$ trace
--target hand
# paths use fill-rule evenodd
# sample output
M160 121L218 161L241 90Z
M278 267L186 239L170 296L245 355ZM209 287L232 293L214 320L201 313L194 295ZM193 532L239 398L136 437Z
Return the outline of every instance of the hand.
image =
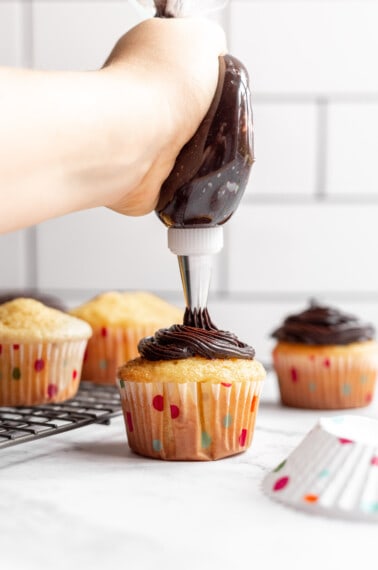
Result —
M113 209L127 215L142 215L154 210L162 183L167 178L182 147L193 136L209 108L216 89L219 65L218 58L226 49L224 33L218 25L203 19L163 19L155 18L143 22L124 35L117 43L101 71L118 80L119 95L124 96L123 103L125 115L120 108L119 117L119 135L120 152L124 141L125 152L129 145L128 116L127 104L131 84L145 106L139 114L137 129L133 134L135 138L135 167L132 174L125 172L125 186L121 185L109 193L107 205ZM122 82L122 77L130 77L129 81ZM122 133L123 117L126 125Z
M137 26L120 39L101 70L90 72L61 72L0 68L0 147L2 151L0 163L0 233L11 231L72 212L99 206L107 206L127 215L143 215L154 209L162 183L168 176L181 149L197 130L210 105L216 89L218 73L218 57L225 49L224 35L219 27L207 21L190 19L151 19Z

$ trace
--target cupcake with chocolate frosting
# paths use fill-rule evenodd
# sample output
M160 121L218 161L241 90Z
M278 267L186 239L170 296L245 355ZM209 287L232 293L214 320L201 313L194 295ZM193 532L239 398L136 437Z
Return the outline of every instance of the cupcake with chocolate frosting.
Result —
M209 460L222 458L245 451L251 443L260 396L265 373L263 366L254 359L254 349L241 341L232 333L220 330L213 324L206 309L195 314L187 309L183 324L159 330L153 336L142 339L139 344L140 358L130 361L118 370L118 380L129 445L131 449L139 454L155 458L174 460Z
M378 343L374 340L375 330L371 324L363 322L355 316L330 307L322 306L312 302L309 308L298 314L287 317L281 326L274 331L272 336L278 341L273 351L273 362L278 378L282 403L294 407L320 409L343 409L367 406L373 398L378 368Z

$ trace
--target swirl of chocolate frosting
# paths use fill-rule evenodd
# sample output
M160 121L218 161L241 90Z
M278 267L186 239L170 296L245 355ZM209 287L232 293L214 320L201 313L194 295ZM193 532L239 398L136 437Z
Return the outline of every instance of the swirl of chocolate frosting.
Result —
M350 314L344 313L334 308L318 305L313 301L308 309L296 315L292 315L287 317L282 325L273 332L271 335L279 341L312 345L345 345L350 343L371 340L375 337L375 329L371 324L362 322L356 317Z
M252 347L240 341L233 333L220 330L212 323L207 309L193 310L186 308L183 325L176 324L168 328L158 330L154 336L144 338L139 343L138 348L141 356L150 361L183 359L198 356L209 359L224 358L254 359L255 352Z

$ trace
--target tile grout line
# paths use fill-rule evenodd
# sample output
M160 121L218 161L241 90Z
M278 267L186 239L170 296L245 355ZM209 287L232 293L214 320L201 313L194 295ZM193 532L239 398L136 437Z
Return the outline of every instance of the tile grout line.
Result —
M211 291L211 299L209 299L209 304L216 302L229 302L233 304L263 302L277 304L275 303L297 302L309 297L313 294L313 291L300 290L292 291L272 291L268 292L260 291L234 291L230 293L223 290ZM329 297L336 298L342 301L366 303L378 303L378 292L370 290L361 291L355 290L342 291L338 290L318 291L318 298L324 298ZM50 287L46 289L46 293L53 295L83 298L89 298L109 290L104 288L95 289L85 288L62 288ZM183 296L181 290L171 290L169 291L160 289L152 291L153 293L172 302L184 304ZM121 290L118 287L114 290Z
M20 4L20 23L21 63L23 67L30 68L34 68L33 13L33 1L26 1L22 0ZM24 230L24 266L25 286L28 288L37 288L38 281L37 266L37 228L34 226Z
M29 68L33 68L34 59L33 38L33 0L30 1L20 0L20 17L21 25L20 23L21 33L21 57L23 66Z
M230 257L229 234L229 230L227 226L223 226L224 230L224 244L223 249L213 260L213 278L217 274L219 289L226 292L223 296L226 295L229 290L229 263ZM232 53L232 46L230 46L231 13L230 2L228 2L222 12L222 23L226 36L228 50ZM219 293L213 290L210 286L209 299L210 303L212 298Z
M317 102L317 111L316 154L315 190L315 198L318 202L324 200L327 196L327 172L328 150L328 138L329 134L328 129L328 103L327 99L321 98Z
M318 202L316 193L315 191L312 195L306 196L295 194L289 196L282 194L264 194L246 195L243 199L243 206L249 206L253 205L268 206L272 205L287 206L299 205L312 206ZM336 206L377 205L378 201L378 195L370 194L360 194L359 196L346 194L342 194L335 196L330 196L329 194L325 194L321 201L329 206Z
M231 22L231 18L232 16L231 11L230 2L228 2L223 10L222 19L223 23L223 27L226 35L227 46L230 52L232 53L232 45L230 48L230 42Z
M291 104L298 103L316 103L320 100L327 100L328 102L341 103L350 103L354 104L369 103L378 103L378 92L344 92L346 93L332 92L309 93L303 92L286 92L282 91L270 92L254 91L253 97L255 102L268 104L273 103Z

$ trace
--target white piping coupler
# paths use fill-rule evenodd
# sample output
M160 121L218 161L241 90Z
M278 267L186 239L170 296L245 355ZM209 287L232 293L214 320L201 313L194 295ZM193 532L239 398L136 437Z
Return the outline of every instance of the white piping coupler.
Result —
M223 226L215 226L207 228L168 228L168 246L171 251L178 256L179 266L186 304L189 309L202 309L206 308L211 279L213 255L220 252L223 247Z

